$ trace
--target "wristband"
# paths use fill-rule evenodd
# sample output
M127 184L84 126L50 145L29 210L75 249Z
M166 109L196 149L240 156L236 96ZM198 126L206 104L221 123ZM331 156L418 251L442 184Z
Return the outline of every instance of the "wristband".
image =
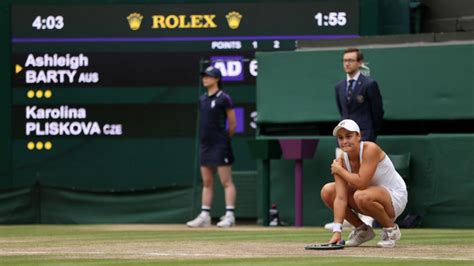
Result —
M333 232L342 232L342 224L340 223L334 223L333 226Z

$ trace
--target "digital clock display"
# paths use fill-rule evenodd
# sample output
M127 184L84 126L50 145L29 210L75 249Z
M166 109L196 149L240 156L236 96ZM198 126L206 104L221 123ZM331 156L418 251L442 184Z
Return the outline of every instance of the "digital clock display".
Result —
M314 17L318 26L323 26L338 27L345 26L348 22L347 17L347 13L345 12L330 12L326 14L324 14L320 12L318 12Z
M51 30L55 29L59 30L64 28L64 17L62 16L45 16L47 17L36 16L32 23L32 27L36 29L37 30Z

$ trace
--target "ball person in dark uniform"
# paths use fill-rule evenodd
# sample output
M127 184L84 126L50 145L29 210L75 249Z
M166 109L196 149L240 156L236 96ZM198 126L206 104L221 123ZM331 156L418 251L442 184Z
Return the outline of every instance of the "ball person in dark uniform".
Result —
M199 99L199 115L200 161L200 168L203 182L202 201L202 206L201 213L193 220L187 222L187 226L192 227L206 227L211 225L210 209L213 195L214 175L217 170L220 180L225 192L226 214L221 219L217 226L222 227L230 227L235 225L235 218L234 214L236 191L232 178L232 171L231 166L234 160L231 144L231 139L237 126L235 114L231 97L222 90L221 81L222 76L220 70L210 65L205 71L201 73L203 86L208 90Z

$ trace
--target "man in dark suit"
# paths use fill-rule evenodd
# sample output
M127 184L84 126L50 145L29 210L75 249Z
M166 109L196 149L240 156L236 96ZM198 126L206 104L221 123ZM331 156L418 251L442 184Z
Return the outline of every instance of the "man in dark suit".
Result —
M384 114L382 98L380 92L377 82L370 78L360 73L360 69L363 64L363 54L358 48L349 48L344 51L343 60L343 67L346 74L346 78L337 83L335 88L336 92L336 99L338 110L342 119L352 119L359 125L361 132L362 140L376 141L377 134L380 129Z

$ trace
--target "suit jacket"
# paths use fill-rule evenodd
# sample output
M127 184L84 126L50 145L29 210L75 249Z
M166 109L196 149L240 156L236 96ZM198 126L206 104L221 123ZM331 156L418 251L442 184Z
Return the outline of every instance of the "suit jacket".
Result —
M336 100L338 109L342 119L353 119L359 126L361 131L362 139L363 140L375 141L383 119L384 114L382 98L380 92L377 82L370 78L361 74L360 75L354 86L351 99L348 103L346 96L347 79L345 79L338 82L335 87L336 93Z

